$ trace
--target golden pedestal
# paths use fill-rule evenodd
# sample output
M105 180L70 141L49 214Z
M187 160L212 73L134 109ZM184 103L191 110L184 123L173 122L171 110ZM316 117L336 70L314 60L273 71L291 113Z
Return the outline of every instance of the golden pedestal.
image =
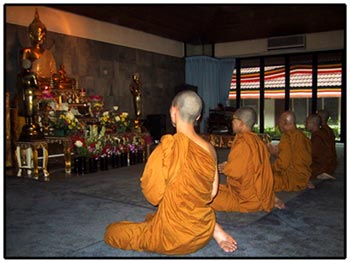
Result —
M15 142L16 149L15 153L17 158L18 170L17 176L22 177L22 170L27 170L28 176L31 176L33 171L33 177L38 180L39 176L39 169L43 170L44 177L49 177L49 172L47 171L48 157L48 143L44 140L40 140L36 141L19 141ZM39 166L38 161L38 150L42 149L42 166Z

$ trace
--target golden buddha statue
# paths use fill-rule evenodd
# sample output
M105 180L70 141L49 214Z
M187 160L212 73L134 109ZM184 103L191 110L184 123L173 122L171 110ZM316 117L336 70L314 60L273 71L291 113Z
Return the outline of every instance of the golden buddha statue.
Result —
M52 75L56 73L56 62L51 52L43 47L47 31L45 25L40 21L37 9L36 8L34 19L28 28L30 41L31 41L32 47L25 48L21 51L20 70L17 81L17 101L18 117L25 117L25 124L20 135L19 140L24 141L29 141L43 138L43 135L40 131L38 123L37 125L38 102L37 97L41 95L41 90L47 89L51 83Z
M37 77L39 87L43 90L45 85L50 87L50 81L53 74L56 74L57 70L56 67L56 63L53 55L50 50L44 48L43 46L46 38L47 30L44 24L40 21L38 11L36 8L34 19L28 28L29 36L32 46L23 49L21 53L21 57L22 61L27 60L31 61L31 71L35 73Z
M38 84L37 78L35 73L31 72L31 64L29 60L23 60L22 71L18 74L17 87L17 99L18 115L25 118L25 124L22 128L22 131L19 138L20 141L31 141L37 139L42 139L43 135L40 131L39 126L36 122L36 118L38 109L38 103L37 98L41 93L39 89Z

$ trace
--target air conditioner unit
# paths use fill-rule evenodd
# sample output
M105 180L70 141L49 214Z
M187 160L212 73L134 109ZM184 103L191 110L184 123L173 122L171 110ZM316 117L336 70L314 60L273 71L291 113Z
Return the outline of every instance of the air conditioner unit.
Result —
M284 49L291 48L305 48L306 42L305 35L291 35L293 36L274 37L268 38L268 50Z

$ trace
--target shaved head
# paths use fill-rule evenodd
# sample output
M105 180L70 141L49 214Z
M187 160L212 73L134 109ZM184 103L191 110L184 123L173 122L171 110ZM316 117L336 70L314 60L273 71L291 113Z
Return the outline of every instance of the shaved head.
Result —
M328 111L324 110L319 110L318 109L317 114L320 116L322 124L323 125L327 124L329 118L329 114Z
M234 114L234 116L235 116L245 123L246 126L252 129L257 120L257 115L254 109L250 107L244 107L237 109Z
M280 115L279 122L279 128L281 132L284 132L292 129L296 129L296 118L294 112L290 111L286 111Z
M185 91L179 92L175 97L172 102L172 106L178 108L180 117L183 121L189 123L194 124L201 114L202 108L202 102L201 98L193 91L187 90Z
M313 123L317 125L318 126L322 125L321 124L321 117L320 119L319 115L315 114L310 114L312 115L309 115L308 119Z
M285 111L285 112L281 114L280 119L284 121L287 124L296 124L296 118L294 112L290 111Z

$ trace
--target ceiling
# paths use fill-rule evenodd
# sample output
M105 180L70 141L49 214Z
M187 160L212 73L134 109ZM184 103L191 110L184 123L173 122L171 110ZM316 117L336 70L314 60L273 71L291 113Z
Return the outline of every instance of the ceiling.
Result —
M57 4L50 7L107 22L127 27L179 41L194 44L207 44L255 39L262 38L338 30L345 30L346 24L346 4L340 4L75 4L67 5Z

